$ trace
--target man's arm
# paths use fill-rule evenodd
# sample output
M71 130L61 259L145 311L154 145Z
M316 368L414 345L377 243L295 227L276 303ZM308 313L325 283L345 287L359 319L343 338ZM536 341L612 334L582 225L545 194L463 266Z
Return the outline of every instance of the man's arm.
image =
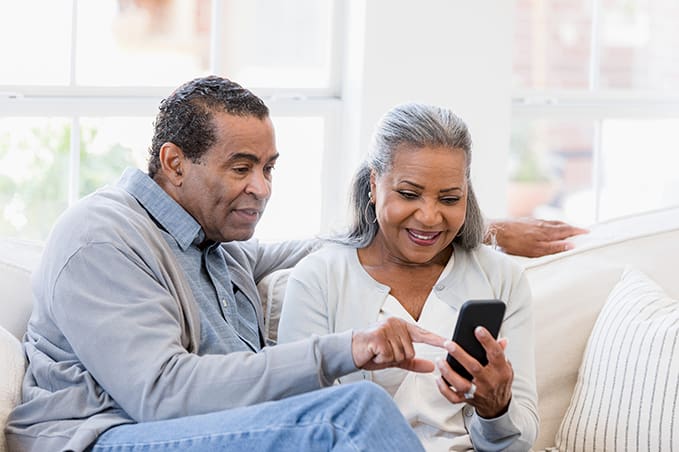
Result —
M586 229L576 227L561 221L552 221L530 218L520 218L518 219L496 220L489 220L484 240L485 244L496 246L508 254L530 257L539 257L572 249L573 244L565 240L573 236L590 232Z
M52 311L56 322L78 359L97 382L135 421L150 421L211 412L278 399L331 385L336 378L356 370L356 366L381 365L416 365L407 349L412 340L438 340L427 336L411 338L400 329L380 327L364 334L354 335L351 331L323 336L311 336L301 341L274 347L266 347L259 353L235 352L224 355L198 355L187 350L186 317L176 296L150 267L145 267L143 262L109 244L95 244L96 250L82 249L70 258L68 264L61 271L53 293ZM372 344L366 353L360 353L367 344ZM87 284L82 278L87 274Z

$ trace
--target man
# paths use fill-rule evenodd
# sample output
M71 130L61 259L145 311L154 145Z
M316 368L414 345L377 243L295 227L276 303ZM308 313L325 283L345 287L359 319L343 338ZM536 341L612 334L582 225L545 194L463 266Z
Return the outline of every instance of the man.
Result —
M6 435L11 450L141 450L153 446L153 450L420 450L421 446L387 394L370 383L326 388L338 377L360 368L373 369L396 366L416 371L433 371L433 363L414 358L413 341L443 346L445 339L394 318L368 329L312 338L283 346L264 347L261 307L255 283L271 271L292 266L310 250L302 241L266 246L249 240L271 194L272 173L278 154L267 107L254 94L229 80L212 76L187 82L161 103L155 126L148 173L128 169L115 186L98 191L69 209L54 227L33 280L34 308L23 343L28 361L21 402L11 414Z
M484 239L484 243L498 248L505 253L514 255L534 258L570 250L574 248L573 242L566 240L574 236L588 233L588 230L557 220L544 220L533 218L515 218L502 220L489 220L486 233Z

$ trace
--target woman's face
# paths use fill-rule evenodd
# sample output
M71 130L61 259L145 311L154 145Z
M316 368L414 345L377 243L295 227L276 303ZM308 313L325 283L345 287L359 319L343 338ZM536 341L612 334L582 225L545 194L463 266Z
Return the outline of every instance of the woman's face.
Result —
M380 227L374 242L386 252L387 258L395 262L408 265L426 264L434 261L445 253L465 221L467 198L467 180L465 174L466 161L463 150L440 147L426 147L420 148L403 145L395 151L392 168L381 175L371 174L371 190L374 197L378 223Z

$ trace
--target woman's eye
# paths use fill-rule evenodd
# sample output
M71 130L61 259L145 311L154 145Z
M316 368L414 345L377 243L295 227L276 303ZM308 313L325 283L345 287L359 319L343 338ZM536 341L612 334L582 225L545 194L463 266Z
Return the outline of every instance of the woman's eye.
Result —
M460 198L458 197L445 197L447 198L442 198L441 201L444 204L448 205L452 205L458 202Z
M404 199L411 200L416 199L420 196L418 194L411 192L403 191L399 191L399 193Z

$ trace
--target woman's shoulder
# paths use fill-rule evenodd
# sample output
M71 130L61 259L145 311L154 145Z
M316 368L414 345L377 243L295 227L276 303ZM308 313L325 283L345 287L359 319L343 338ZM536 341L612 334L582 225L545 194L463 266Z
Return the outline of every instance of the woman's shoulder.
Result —
M356 254L356 248L343 244L332 242L324 241L313 251L305 258L320 260L348 258Z
M306 270L313 269L318 270L324 268L342 266L356 259L356 249L349 246L332 242L323 242L318 248L303 258L295 267L295 269L300 268Z
M463 252L462 255L466 255L470 261L475 263L485 269L487 273L503 273L522 274L523 268L513 257L486 245L480 245L473 249Z

